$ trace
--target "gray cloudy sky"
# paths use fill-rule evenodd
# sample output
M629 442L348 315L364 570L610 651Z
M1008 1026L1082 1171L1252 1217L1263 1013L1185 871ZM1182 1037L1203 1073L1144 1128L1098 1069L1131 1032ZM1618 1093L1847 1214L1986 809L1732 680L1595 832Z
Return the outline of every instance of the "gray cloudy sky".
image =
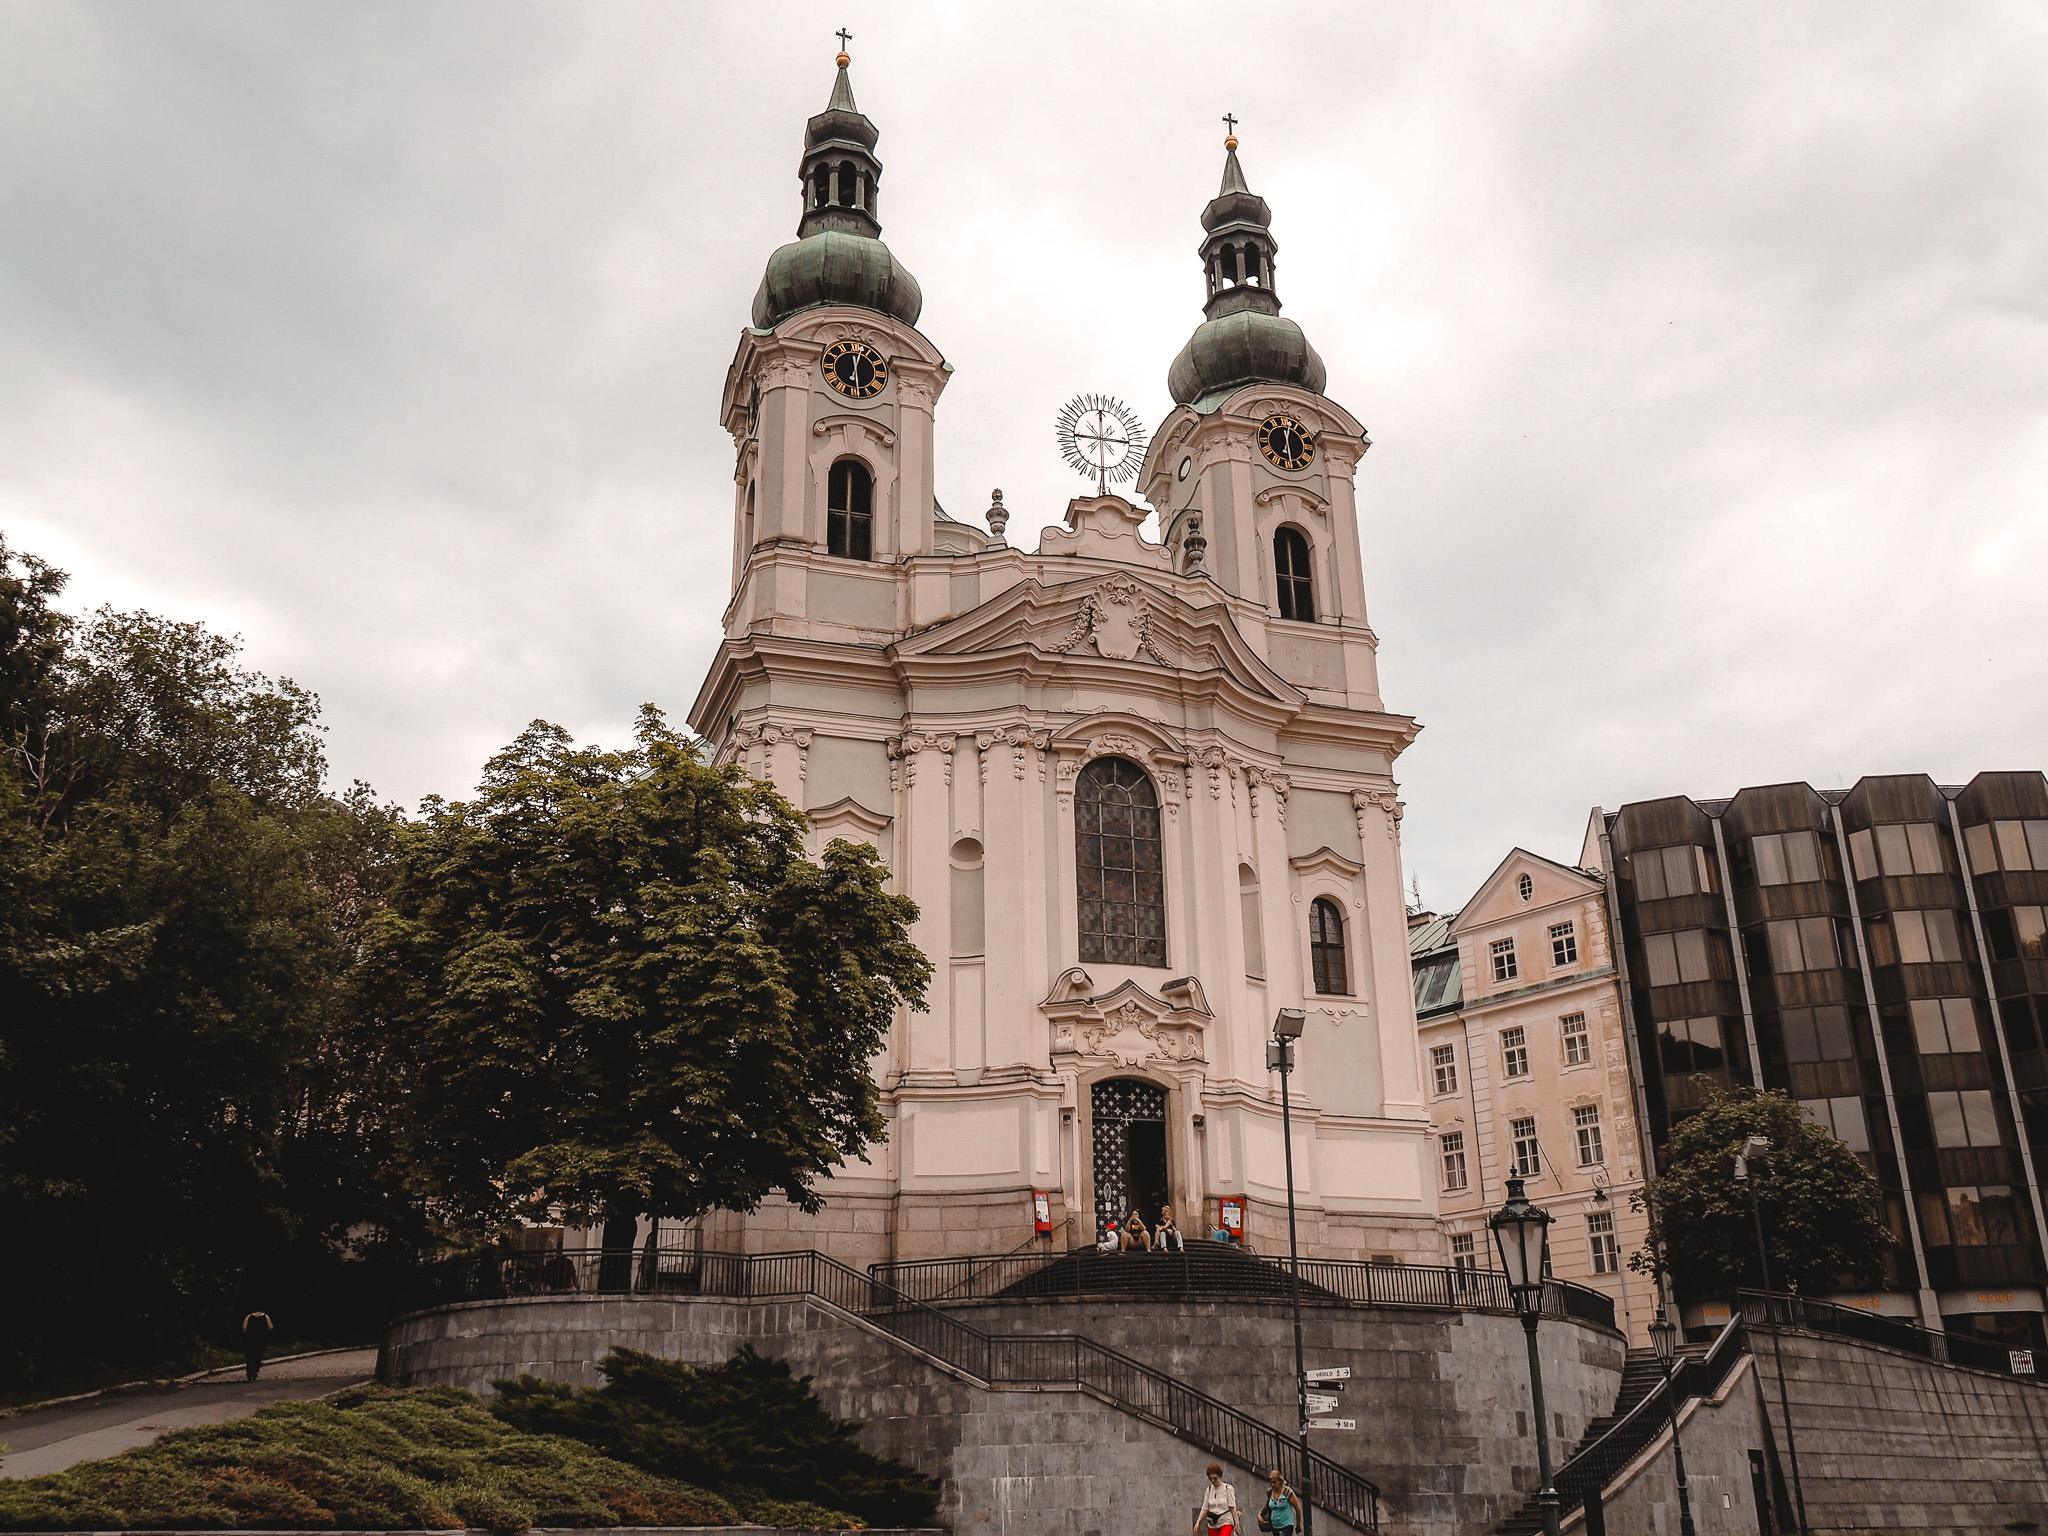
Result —
M970 516L998 484L1027 532L1077 491L1050 440L1056 406L1079 390L1116 391L1157 422L1168 362L1199 318L1198 211L1216 187L1222 112L1238 114L1248 177L1275 209L1281 292L1377 443L1360 473L1368 583L1388 705L1427 726L1402 764L1409 863L1434 906L1460 903L1512 844L1572 859L1588 805L1802 777L1829 786L1868 772L2043 766L2048 459L2048 7L2040 3L1093 5L549 3L3 0L0 13L0 529L74 573L74 599L149 608L245 634L252 662L323 695L334 769L402 800L468 792L484 757L537 715L614 742L643 698L683 715L703 673L727 590L731 444L715 422L718 392L767 254L794 232L801 123L828 94L837 26L853 30L857 97L882 130L887 240L925 289L923 328L959 370L940 407L940 498Z

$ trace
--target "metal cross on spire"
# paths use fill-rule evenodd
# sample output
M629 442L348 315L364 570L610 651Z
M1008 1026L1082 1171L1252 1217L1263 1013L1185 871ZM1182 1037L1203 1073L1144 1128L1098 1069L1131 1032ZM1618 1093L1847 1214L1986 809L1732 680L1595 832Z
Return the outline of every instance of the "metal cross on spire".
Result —
M1226 124L1227 132L1234 137L1234 131L1238 121L1232 114L1226 113L1222 119Z
M845 52L851 36L850 32L842 27L836 34L841 44L841 51Z

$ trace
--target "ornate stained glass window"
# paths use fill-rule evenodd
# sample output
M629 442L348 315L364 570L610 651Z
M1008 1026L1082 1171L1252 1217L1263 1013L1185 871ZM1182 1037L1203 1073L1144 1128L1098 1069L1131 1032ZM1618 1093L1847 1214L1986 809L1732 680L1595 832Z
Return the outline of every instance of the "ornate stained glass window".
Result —
M1145 771L1126 759L1105 757L1088 764L1079 775L1075 795L1079 947L1081 961L1166 967L1161 818L1157 794Z
M1335 902L1325 898L1317 898L1310 907L1310 945L1314 990L1324 995L1347 995L1349 991L1342 916Z

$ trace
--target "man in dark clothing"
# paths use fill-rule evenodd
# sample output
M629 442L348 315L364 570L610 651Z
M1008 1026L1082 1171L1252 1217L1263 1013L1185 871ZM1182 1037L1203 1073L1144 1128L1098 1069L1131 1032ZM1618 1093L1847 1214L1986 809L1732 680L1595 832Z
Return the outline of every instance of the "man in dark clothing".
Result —
M252 1381L258 1378L264 1354L274 1326L269 1314L259 1311L253 1311L246 1315L242 1323L245 1357L246 1378Z

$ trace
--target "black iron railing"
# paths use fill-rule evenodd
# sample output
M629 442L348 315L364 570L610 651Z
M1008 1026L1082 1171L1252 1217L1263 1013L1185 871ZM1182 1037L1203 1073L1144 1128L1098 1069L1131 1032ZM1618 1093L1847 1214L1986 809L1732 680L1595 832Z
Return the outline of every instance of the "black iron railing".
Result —
M1960 1334L1930 1330L1905 1320L1787 1294L1740 1291L1736 1300L1743 1317L1754 1326L1779 1326L1846 1337L1898 1349L1938 1361L2008 1375L2035 1385L2045 1385L2040 1373L2046 1364L2035 1352L2026 1352L2035 1372L2013 1372L2014 1353L2008 1345Z
M1290 1435L1119 1351L1077 1335L1007 1335L987 1333L871 1274L865 1274L816 1251L744 1256L680 1248L487 1254L445 1262L430 1269L420 1306L513 1297L579 1294L695 1295L755 1299L814 1297L862 1319L921 1352L990 1385L1074 1385L1250 1471L1281 1468L1297 1488L1309 1488L1316 1503L1361 1532L1378 1532L1378 1487L1371 1480L1313 1450L1304 1469L1299 1442Z
M967 1301L1055 1295L1111 1294L1285 1297L1290 1284L1287 1263L1210 1243L1189 1244L1186 1253L1131 1253L1103 1256L1088 1248L1065 1254L1021 1254L990 1258L966 1257L878 1264L869 1270L879 1281L924 1301ZM1300 1270L1304 1299L1372 1306L1513 1312L1505 1275L1498 1271L1343 1260L1302 1260ZM1544 1286L1543 1313L1612 1328L1616 1324L1614 1299L1587 1287L1552 1279Z

